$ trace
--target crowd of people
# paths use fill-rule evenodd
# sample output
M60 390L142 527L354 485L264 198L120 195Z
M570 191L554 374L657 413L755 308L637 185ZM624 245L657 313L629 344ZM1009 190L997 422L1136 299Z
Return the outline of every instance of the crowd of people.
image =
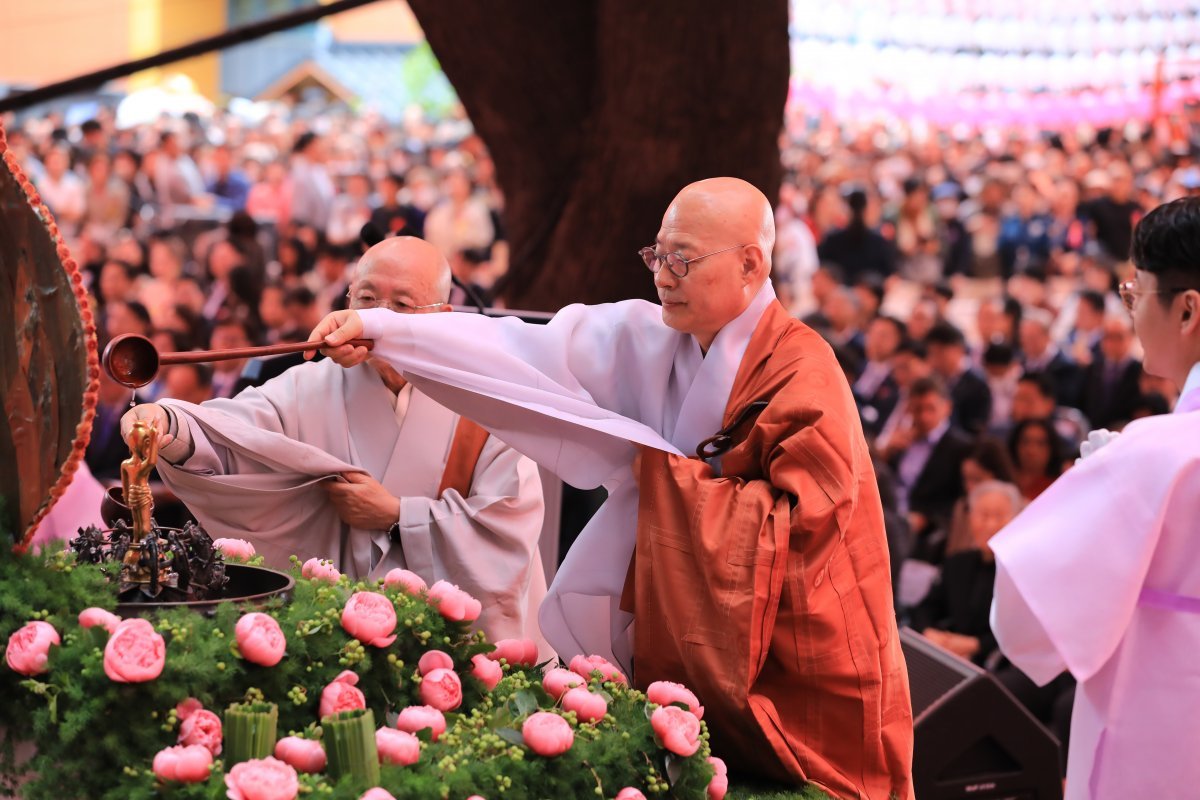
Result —
M225 112L204 121L192 116L119 131L108 111L72 128L55 115L6 126L7 141L53 214L72 252L82 264L97 314L101 344L122 333L150 335L162 352L302 341L327 311L344 307L353 266L367 245L396 234L422 236L447 255L459 280L451 301L487 301L492 285L507 269L507 249L501 221L502 201L487 152L460 113L433 122L414 112L398 125L374 117L332 113L310 122L292 121L284 109L253 124ZM137 394L146 402L168 396L195 402L229 396L258 378L243 376L247 361L173 367ZM87 462L98 479L115 480L127 449L116 428L130 393L105 377Z
M1190 108L1176 117L1120 130L1077 130L1033 137L931 133L919 138L882 124L849 132L828 120L791 118L782 153L787 174L779 202L775 281L786 304L833 345L856 398L882 490L901 618L944 647L989 669L1066 743L1073 686L1068 675L1040 689L1001 657L988 621L995 571L987 541L1073 464L1090 429L1118 430L1136 418L1170 411L1180 388L1144 373L1126 304L1131 302L1129 249L1133 227L1146 212L1161 203L1200 191L1200 113Z
M1074 130L1031 136L1012 131L933 131L882 123L850 127L791 108L781 142L785 176L778 200L774 282L782 303L832 344L856 398L882 492L900 615L947 649L990 669L1065 741L1071 686L1060 681L1040 689L1005 662L988 630L993 569L987 541L1074 462L1087 432L1170 410L1179 388L1143 373L1127 309L1130 233L1142 214L1164 201L1200 191L1200 109L1124 129ZM350 271L365 245L397 233L424 237L449 258L456 278L484 300L508 264L501 195L488 154L461 112L434 122L414 113L397 125L369 116L328 114L315 125L274 114L254 124L220 113L212 120L185 119L117 131L109 114L68 129L54 116L7 128L8 140L86 270L103 340L126 332L148 335L165 351L303 340L327 311L345 306ZM139 393L140 400L225 398L264 378L260 363L172 366ZM126 449L117 429L130 392L105 378L87 464L100 480L114 480Z

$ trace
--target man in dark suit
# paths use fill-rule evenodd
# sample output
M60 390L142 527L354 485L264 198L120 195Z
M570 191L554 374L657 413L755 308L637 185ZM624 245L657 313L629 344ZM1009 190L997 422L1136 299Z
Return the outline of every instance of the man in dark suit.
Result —
M1106 428L1117 427L1131 420L1141 397L1140 382L1142 371L1141 363L1131 356L1133 335L1129 322L1121 317L1112 316L1104 319L1100 343L1100 354L1085 372L1082 410L1094 428Z
M891 437L885 457L895 472L899 483L898 497L907 515L914 538L911 557L937 564L941 561L954 504L963 494L961 464L972 448L972 439L968 434L952 425L950 396L943 383L935 377L918 379L909 389L908 410L911 422Z
M1025 373L1042 372L1050 376L1054 383L1057 402L1061 405L1079 408L1083 374L1078 364L1054 344L1051 336L1052 316L1042 308L1025 309L1020 324L1019 335L1020 345L1023 355L1023 368Z
M892 373L892 359L905 338L905 329L903 323L892 317L878 316L868 324L864 345L866 364L853 382L852 387L865 431L870 438L874 438L895 409L899 396L899 387Z
M952 404L952 422L967 433L978 434L986 428L990 419L992 406L992 395L986 379L973 368L967 354L967 344L964 336L960 330L948 322L942 321L933 326L926 338L930 363L934 372L948 387Z

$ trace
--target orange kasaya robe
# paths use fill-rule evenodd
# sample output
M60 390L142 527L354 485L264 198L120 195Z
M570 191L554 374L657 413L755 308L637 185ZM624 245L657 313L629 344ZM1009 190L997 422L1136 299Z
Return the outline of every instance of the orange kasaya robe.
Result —
M838 798L911 799L912 716L907 675L894 615L888 552L876 480L851 392L828 344L773 302L760 320L740 366L723 421L729 427L751 402L767 400L764 410L731 430L734 446L722 457L720 478L706 462L647 449L642 460L637 544L623 601L634 614L634 683L643 688L655 680L678 681L692 688L704 706L714 752L732 769L787 782L811 782Z

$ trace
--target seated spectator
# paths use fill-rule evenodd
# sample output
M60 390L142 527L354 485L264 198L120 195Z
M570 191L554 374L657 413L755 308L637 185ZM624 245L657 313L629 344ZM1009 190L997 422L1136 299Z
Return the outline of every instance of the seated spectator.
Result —
M870 438L875 437L894 410L899 396L899 388L892 374L892 360L904 339L905 331L903 323L893 317L879 316L872 320L867 328L864 344L866 362L861 372L853 381L852 389L858 405L864 428Z
M1112 316L1104 318L1098 356L1085 371L1082 410L1093 428L1117 429L1133 418L1133 414L1140 400L1141 363L1132 357L1133 333L1128 316Z
M935 324L926 337L930 364L934 372L948 386L953 404L953 423L968 433L977 434L986 428L991 415L992 397L986 379L973 369L967 354L966 340L961 331L945 321Z
M991 412L987 426L988 430L1003 429L1011 423L1014 399L1021 375L1021 369L1012 347L1000 341L987 346L982 355L982 369L992 400Z
M1068 454L1064 452L1060 438L1051 421L1045 418L1024 420L1015 426L1008 440L1008 448L1015 468L1016 482L1026 500L1034 500L1060 476L1068 459Z
M977 441L962 463L961 469L964 493L955 504L952 514L946 552L947 556L975 547L975 542L970 532L969 501L972 492L979 486L992 480L1007 484L1015 484L1015 470L1005 444L991 437L983 437Z
M950 396L942 382L933 377L921 379L912 384L908 394L909 425L896 431L883 455L897 474L899 505L906 513L914 537L912 557L935 564L940 563L945 547L953 505L962 492L961 463L971 448L970 436L952 425Z
M197 404L213 398L213 367L206 364L179 364L165 368L162 397L177 399Z
M1061 405L1079 408L1082 372L1077 364L1052 341L1051 334L1053 319L1049 312L1036 308L1026 308L1023 314L1019 330L1020 347L1023 354L1023 368L1026 373L1044 372L1053 379L1056 400Z
M867 194L857 187L848 193L846 200L850 213L850 219L846 227L829 233L818 245L818 254L822 263L831 262L839 266L848 282L854 283L861 274L873 274L884 277L894 274L896 270L896 255L892 244L876 231L868 227L866 220Z
M1013 519L1024 505L1019 491L1012 484L991 480L975 486L969 497L969 518L970 546L947 556L938 576L925 598L912 612L911 625L940 647L983 667L998 650L989 621L995 575L995 562L989 546L990 539Z
M891 375L897 386L897 397L892 412L881 420L880 430L875 440L875 445L881 453L888 452L892 438L896 432L911 425L908 403L910 387L918 380L929 377L931 369L927 359L927 350L923 343L905 339L897 348L891 360Z
M1015 424L1029 420L1050 419L1062 442L1062 451L1067 452L1077 450L1091 428L1087 419L1077 409L1058 406L1055 396L1053 379L1047 374L1034 372L1020 375L1013 398L1010 420L992 429L989 433L1006 441Z

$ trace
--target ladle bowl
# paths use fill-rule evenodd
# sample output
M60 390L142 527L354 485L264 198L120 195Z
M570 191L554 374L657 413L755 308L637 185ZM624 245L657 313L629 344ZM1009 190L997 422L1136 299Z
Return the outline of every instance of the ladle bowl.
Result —
M161 367L176 364L199 363L269 356L320 349L326 346L324 342L316 341L279 344L275 345L217 350L159 353L151 339L135 334L123 334L112 339L106 347L102 356L102 365L111 378L119 384L134 389L147 385L156 378ZM369 339L352 339L347 344L373 349L374 341Z

